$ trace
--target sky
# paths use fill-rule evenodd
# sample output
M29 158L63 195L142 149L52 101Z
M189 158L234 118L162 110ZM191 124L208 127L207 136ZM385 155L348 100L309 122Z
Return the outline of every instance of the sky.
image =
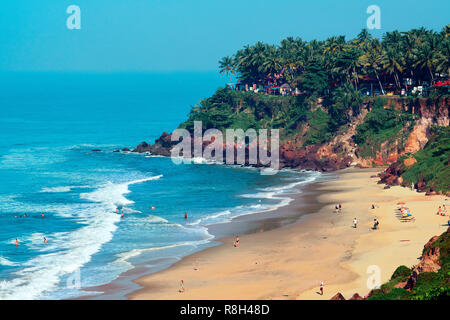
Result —
M232 54L246 44L253 44L259 41L276 44L288 36L299 37L305 40L317 39L322 40L334 35L345 35L349 40L366 27L366 22L369 15L365 12L370 5L378 5L381 13L381 30L369 30L375 36L380 37L384 32L396 29L404 31L414 28L424 27L438 31L445 25L450 23L450 1L446 0L339 0L228 0L224 1L214 0L2 0L0 8L0 71L123 72L215 71L219 58ZM81 11L81 29L67 29L66 21L71 15L65 12L70 5L77 5Z

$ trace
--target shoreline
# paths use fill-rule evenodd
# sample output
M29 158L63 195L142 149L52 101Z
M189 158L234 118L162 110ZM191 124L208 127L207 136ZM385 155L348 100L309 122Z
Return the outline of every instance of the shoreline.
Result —
M446 223L446 219L435 214L438 204L445 203L445 196L426 196L401 187L386 189L371 177L381 169L361 169L352 168L337 171L338 179L312 183L304 188L316 188L317 206L314 214L304 214L293 223L271 228L262 228L258 231L240 236L240 248L233 247L233 237L226 237L214 240L220 244L189 255L164 270L140 277L133 281L143 288L126 295L130 299L320 299L329 299L339 291L347 298L356 292L363 296L369 292L366 282L370 274L366 274L367 266L378 265L381 271L381 284L388 280L395 268L402 264L409 266L417 262L424 244L433 236L442 233L444 229L439 224ZM416 218L414 223L402 223L394 216L395 203L400 199L406 201ZM302 193L294 195L294 202L271 213L287 210L295 216L298 212L294 205L303 197ZM375 215L380 222L380 229L375 231L369 229ZM321 297L317 292L320 281L325 281L325 294ZM333 209L336 203L343 203L342 213L335 213ZM356 230L350 226L355 215L359 221L359 226ZM178 293L180 280L184 280L186 292ZM197 260L200 270L193 270ZM370 209L372 203L377 204L378 208ZM403 242L396 238L404 238L410 240ZM361 198L361 194L367 194L367 198Z
M315 199L319 192L315 186L320 181L324 181L337 178L336 173L322 173L310 181L301 182L291 188L296 191L288 194L288 192L275 195L273 199L284 201L290 199L289 203L280 206L276 205L272 208L270 208L259 211L247 213L232 217L228 221L218 222L205 226L209 234L214 237L205 244L199 246L195 252L189 253L178 259L174 257L165 259L153 259L149 257L134 265L133 268L122 273L115 279L108 283L101 285L82 288L83 295L69 299L73 300L122 299L127 299L128 295L142 288L136 281L143 277L164 271L182 261L186 258L197 253L219 246L223 244L223 240L237 234L241 236L255 233L264 232L279 228L296 223L305 216L316 212L322 205Z

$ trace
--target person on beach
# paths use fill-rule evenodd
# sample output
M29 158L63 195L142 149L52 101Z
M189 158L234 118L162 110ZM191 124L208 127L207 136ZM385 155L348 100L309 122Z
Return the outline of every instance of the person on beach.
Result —
M180 288L179 292L181 293L185 292L184 283L184 282L182 279L180 282Z
M44 244L47 244L47 240L45 236L44 239Z
M438 209L437 215L441 215L441 210L442 210L440 205Z
M237 236L235 237L234 246L238 248L239 246L239 236Z
M324 287L324 283L322 280L320 283L320 289L319 287L320 293L320 295L324 296L323 295Z
M374 224L373 229L375 230L379 229L378 228L379 223L377 219L375 217L374 222Z
M199 264L198 259L195 259L195 263L194 268L195 271L199 271Z
M353 221L353 228L357 228L357 221L356 216Z
M340 212L342 208L342 204L340 202L339 207Z

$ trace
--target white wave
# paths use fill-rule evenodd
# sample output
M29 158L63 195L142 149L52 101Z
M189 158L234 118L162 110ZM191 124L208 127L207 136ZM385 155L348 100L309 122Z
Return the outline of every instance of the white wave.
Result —
M274 211L279 208L289 205L293 200L288 194L302 192L294 187L301 185L307 184L316 180L321 174L315 172L310 174L310 176L305 179L299 180L281 186L262 188L258 190L261 192L239 195L244 198L258 199L258 203L263 199L275 200L279 202L271 205L267 204L255 204L244 206L238 206L229 210L222 211L196 220L188 225L203 225L207 226L216 223L223 223L228 222L235 218L251 214Z
M200 218L193 222L186 224L189 225L198 225L207 221L219 218L224 216L228 216L232 213L231 212L230 210L225 210L218 213Z
M16 266L17 264L1 256L0 257L0 265L7 266Z
M128 260L138 256L142 254L155 251L166 250L178 247L189 246L196 247L202 244L208 243L214 236L209 235L211 236L202 240L188 242L178 243L173 244L159 247L155 247L142 249L134 249L130 251L121 253L117 255L118 259L113 262L117 263L124 264L129 268L131 268L134 266Z
M57 187L46 187L42 188L41 193L64 193L72 191L74 189L83 189L90 188L90 186L61 186Z
M163 176L157 176L119 184L110 183L92 192L79 195L86 199L96 202L95 204L89 203L77 208L72 214L82 226L74 231L48 235L48 245L43 244L43 234L36 233L25 239L23 244L32 249L47 252L36 256L21 264L22 269L15 272L16 278L0 282L0 299L36 299L48 297L47 293L57 288L63 276L68 276L79 271L81 267L90 261L92 256L99 251L103 245L111 240L121 216L112 213L118 203L124 205L132 203L123 196L130 192L127 186L161 178ZM81 273L81 283L84 277Z
M124 206L129 205L134 203L134 202L125 198L125 195L130 193L129 186L131 185L138 184L149 181L160 179L164 175L159 175L157 176L140 179L129 182L124 183L116 184L109 182L107 184L95 191L90 193L82 193L81 198L89 200L95 202L104 202L109 204L112 206L112 210L114 210L119 206Z

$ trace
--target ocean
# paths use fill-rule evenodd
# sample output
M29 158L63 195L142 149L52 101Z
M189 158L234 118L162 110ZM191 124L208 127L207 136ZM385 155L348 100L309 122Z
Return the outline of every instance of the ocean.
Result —
M186 119L191 107L227 82L215 73L162 73L158 74L120 73L107 74L81 73L7 73L0 76L0 299L61 299L93 294L82 289L106 284L143 261L156 271L173 264L184 256L211 245L214 236L208 232L208 225L227 222L234 217L275 209L290 202L289 193L298 192L295 187L315 180L319 173L284 170L275 175L262 175L255 169L207 163L198 163L175 165L169 158L112 152L123 147L131 148L143 141L152 142L164 131L170 132ZM116 212L117 208L125 213L123 219Z

